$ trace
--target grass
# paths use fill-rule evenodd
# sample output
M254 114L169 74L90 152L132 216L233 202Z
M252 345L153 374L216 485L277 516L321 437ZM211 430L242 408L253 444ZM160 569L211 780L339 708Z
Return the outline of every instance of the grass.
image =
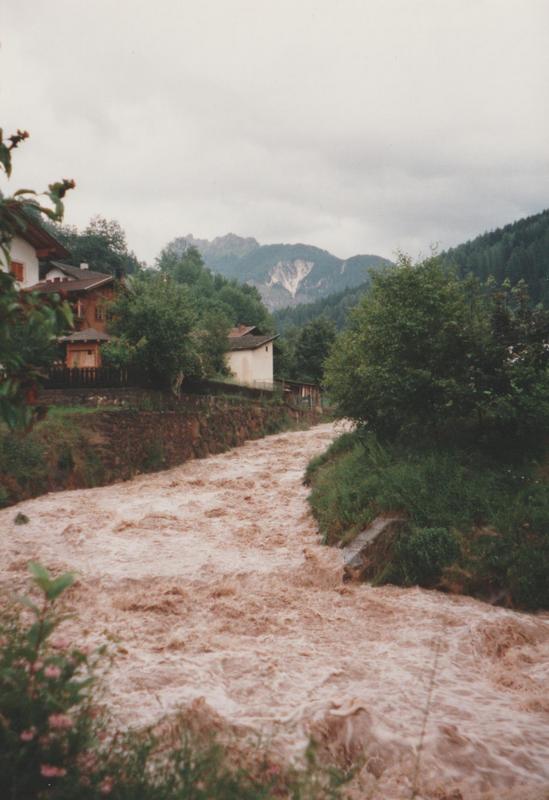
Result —
M49 407L48 412L47 419L63 419L68 416L72 416L76 414L83 415L92 414L107 410L111 411L120 409L120 406L113 405L111 406L94 406L94 407L78 405L79 406L68 406L57 405ZM46 421L42 421L39 425L44 423Z
M444 587L451 579L452 571L464 591L482 596L497 593L505 595L516 605L527 608L549 607L549 584L544 577L549 573L549 486L543 478L540 464L532 460L505 462L498 457L469 448L450 447L438 448L431 444L411 449L400 445L381 446L373 437L362 439L356 433L343 435L322 455L309 464L306 479L312 487L310 502L325 542L329 544L347 543L379 514L398 513L405 516L410 524L407 539L396 543L390 563L380 564L376 580Z

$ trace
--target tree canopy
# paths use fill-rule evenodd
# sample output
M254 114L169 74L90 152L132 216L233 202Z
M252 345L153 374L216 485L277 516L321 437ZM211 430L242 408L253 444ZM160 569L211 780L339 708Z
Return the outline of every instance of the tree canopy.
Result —
M445 264L456 267L461 276L465 277L470 271L484 283L491 275L499 285L506 279L515 284L520 280L526 280L533 303L542 302L545 306L549 306L549 209L538 214L522 219L491 232L479 236L444 253L441 258Z
M113 319L109 330L120 338L111 345L103 347L107 362L124 359L121 354L125 351L127 361L139 365L156 381L162 385L169 386L177 394L185 376L201 374L199 350L193 334L197 326L198 318L188 289L151 272L136 277L126 289L121 291L111 307Z
M262 332L271 332L273 328L272 318L264 305L256 288L213 273L205 266L201 255L195 247L189 247L183 252L176 252L169 248L163 250L157 260L157 267L161 273L171 278L175 283L188 286L196 307L200 313L215 313L223 316L233 325L240 323L256 326Z
M531 308L525 286L492 288L490 292L476 280L461 281L447 270L438 257L413 266L409 258L401 256L397 266L373 276L372 290L352 314L349 329L340 335L328 360L326 380L331 397L337 402L339 415L350 417L383 437L434 435L455 423L497 427L508 432L515 432L549 419L549 384L547 379L549 320L547 312Z
M62 225L50 225L49 229L52 233L71 253L70 261L77 266L81 263L88 263L90 269L117 276L137 273L144 265L137 258L134 252L128 249L125 232L117 220L108 220L100 215L95 215L90 221L86 227L80 232L76 226Z

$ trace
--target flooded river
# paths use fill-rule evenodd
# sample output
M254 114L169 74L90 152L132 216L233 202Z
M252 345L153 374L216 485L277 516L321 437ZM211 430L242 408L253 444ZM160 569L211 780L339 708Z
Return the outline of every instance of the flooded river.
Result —
M74 570L80 578L69 598L80 620L74 632L80 643L110 641L118 654L108 678L109 703L121 723L149 723L200 698L239 731L259 733L272 748L297 759L311 733L319 742L320 751L344 766L363 758L352 796L388 800L411 797L462 800L549 798L549 615L527 615L492 607L472 599L419 590L343 584L341 553L320 545L301 480L306 462L329 444L337 432L329 423L306 431L271 436L217 456L107 487L50 494L0 512L0 581L4 587L22 589L27 583L26 562L37 559L53 571ZM12 524L18 510L30 517L27 525Z

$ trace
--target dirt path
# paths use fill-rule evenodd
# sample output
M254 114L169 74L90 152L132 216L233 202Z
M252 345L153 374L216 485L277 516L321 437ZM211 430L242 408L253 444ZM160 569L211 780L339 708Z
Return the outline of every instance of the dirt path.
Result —
M306 431L275 435L227 453L113 486L46 495L0 512L0 582L11 589L25 587L27 560L37 559L53 570L75 570L81 577L71 599L79 616L78 638L96 643L109 636L119 651L108 681L112 707L123 722L150 722L200 697L230 723L262 734L286 752L299 753L311 730L342 764L364 749L368 760L356 785L376 786L368 796L385 799L410 797L418 743L426 716L420 776L421 798L460 798L450 790L459 786L464 800L483 797L528 799L549 796L549 616L524 615L494 608L470 599L417 590L342 585L340 553L321 546L307 508L302 472L308 460L326 447L336 434L329 424ZM31 523L18 527L12 522L17 510L26 513Z

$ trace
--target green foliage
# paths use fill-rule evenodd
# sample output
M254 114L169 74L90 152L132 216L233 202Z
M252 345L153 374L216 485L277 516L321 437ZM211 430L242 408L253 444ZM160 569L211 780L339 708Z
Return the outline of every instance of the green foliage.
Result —
M278 331L283 335L293 327L300 327L320 317L331 320L339 332L346 326L349 313L360 301L371 285L369 280L359 286L347 288L339 292L334 293L310 303L302 303L295 306L274 310L273 316Z
M54 360L56 353L56 339L72 325L72 315L68 302L62 302L57 295L50 295L46 298L18 290L12 275L0 270L0 417L12 428L29 428L44 411L34 406L38 387L46 369ZM63 199L67 191L74 187L74 182L65 180L50 185L44 194L51 205L45 205L39 201L39 194L31 190L18 190L10 197L0 196L0 257L9 268L10 262L10 243L14 236L23 234L29 223L29 218L60 220L64 214ZM0 169L10 178L12 170L12 151L28 137L28 133L19 131L5 140L0 128Z
M252 768L246 768L244 758L231 763L224 748L208 734L197 731L190 716L173 719L164 738L151 730L132 732L116 731L104 707L97 704L97 675L108 656L102 647L91 655L74 645L56 630L66 617L56 609L60 598L75 580L69 573L54 578L41 564L31 562L29 566L34 585L34 595L20 598L21 610L4 608L0 621L0 784L4 796L13 800L96 800L108 796L114 800L270 800L283 797L305 800L335 799L345 776L329 768L319 769L311 750L307 769L302 771L284 769L267 757L251 759Z
M349 329L340 335L327 362L327 384L330 395L337 403L339 414L366 425L382 438L439 436L452 430L476 426L480 436L492 430L516 438L546 426L549 419L548 351L545 344L549 335L549 314L539 309L531 310L525 287L517 286L513 292L496 290L488 303L481 288L476 280L460 281L445 270L437 257L416 265L402 255L396 267L374 276L372 289L353 314Z
M397 267L374 275L372 289L353 314L349 330L341 334L327 363L326 381L330 395L336 402L341 415L369 425L377 434L392 436L417 427L434 427L453 413L467 413L467 393L463 390L469 379L467 357L474 345L474 332L467 323L467 308L458 283L448 278L434 258L414 267L407 257L400 257Z
M57 225L48 225L49 229L56 239L62 242L71 254L70 263L76 264L87 263L92 270L117 276L139 272L144 266L137 258L133 251L129 251L124 230L116 220L109 220L97 214L90 221L84 230L78 231L77 226Z
M228 348L228 331L232 324L241 321L269 328L270 320L256 290L213 275L205 267L197 250L191 248L180 256L166 249L158 259L158 271L144 271L130 281L125 292L121 292L110 309L114 317L110 330L118 337L102 348L106 364L119 367L137 364L147 370L153 380L163 385L170 385L177 395L184 377L202 377L226 373L225 354Z
M424 446L395 443L382 445L372 437L355 433L339 438L327 452L310 464L306 477L312 486L310 503L326 543L347 542L381 513L397 513L406 516L413 531L408 545L403 543L392 558L392 564L379 564L379 575L398 583L418 582L422 585L432 585L435 580L419 573L421 557L413 554L433 545L433 554L425 558L425 570L435 560L438 534L419 532L434 529L454 532L440 539L448 553L457 534L462 545L455 560L470 577L462 590L484 597L496 588L509 594L515 604L525 608L549 607L549 586L542 576L549 571L549 486L541 480L539 463L518 454L516 461L502 460L500 451L490 454L468 446L437 447L428 442Z
M111 308L114 319L110 331L119 337L103 347L106 363L115 366L141 365L148 371L153 379L171 387L177 395L184 377L201 377L226 373L225 354L228 348L228 331L232 324L243 321L267 331L272 322L255 289L211 274L205 267L197 250L190 248L180 256L169 250L164 250L158 260L158 271L145 271L131 281L125 293L121 293Z
M192 246L179 253L169 247L164 249L157 260L157 266L162 273L169 276L174 282L188 287L199 315L209 314L218 316L226 320L228 326L241 323L256 326L263 332L270 332L273 328L273 322L256 288L222 276L213 274L205 266L199 251Z
M176 284L160 275L149 273L143 273L132 280L126 291L121 291L111 307L113 318L110 331L123 339L123 346L133 349L134 361L147 371L153 379L163 385L172 387L176 394L185 375L203 375L199 349L192 334L197 324L197 317L188 288Z
M38 485L45 487L47 483L47 469L44 463L44 446L42 442L31 434L23 435L19 432L10 432L0 436L0 482L11 486L16 485L24 491L29 487ZM5 499L6 503L10 497L10 492L7 488Z
M74 581L68 573L53 579L41 565L31 562L29 566L35 584L42 596L42 601L27 597L21 599L32 617L26 624L19 613L5 614L0 626L0 783L6 795L14 800L65 796L56 788L64 781L77 781L80 770L78 762L92 736L93 725L90 704L90 692L93 682L92 673L95 661L81 650L69 646L60 639L56 641L51 637L64 618L54 610L55 601Z
M295 371L299 379L319 384L323 378L325 361L335 340L335 326L331 321L321 317L308 323L300 330L295 343Z
M104 366L120 369L127 368L137 361L138 345L134 345L129 342L124 335L122 335L102 344L101 346L102 362Z
M445 528L419 528L400 536L397 543L394 557L400 574L401 582L407 585L414 585L418 584L424 586L434 585L440 577L443 568L457 561L460 555L460 544L458 536L453 532Z
M460 275L464 277L472 273L484 283L492 277L498 285L507 280L514 284L521 280L527 281L534 302L549 306L549 209L540 213L520 220L489 233L484 234L442 254L442 260L445 265L457 268Z

